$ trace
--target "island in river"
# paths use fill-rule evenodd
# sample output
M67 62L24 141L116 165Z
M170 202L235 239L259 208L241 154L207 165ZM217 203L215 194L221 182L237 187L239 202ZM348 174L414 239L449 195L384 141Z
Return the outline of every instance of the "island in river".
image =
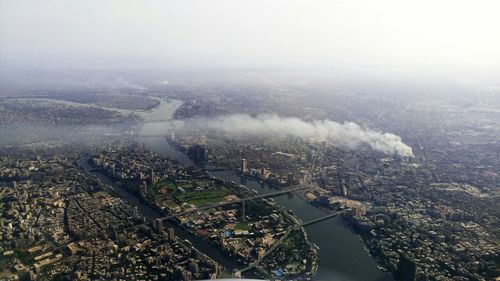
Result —
M318 258L317 247L311 243L297 218L272 200L264 198L253 198L254 193L244 186L228 181L218 179L205 172L190 168L185 168L156 154L144 149L136 144L118 143L91 158L90 162L95 168L104 173L162 213L166 217L155 220L156 225L162 225L164 221L169 220L181 226L189 232L220 248L223 252L241 264L235 275L245 275L245 272L254 269L264 277L279 280L285 279L304 280L312 279L316 271ZM246 201L240 201L246 198L254 199Z
M352 232L350 228L346 226L341 217L305 227L309 240L319 247L319 259L318 268L314 280L365 281L393 280L392 275L379 269L376 261L370 256L363 243L356 234ZM163 102L158 109L141 115L145 122L135 131L137 141L144 143L146 147L163 156L176 160L186 166L194 165L189 157L168 142L164 136L174 128L176 123L169 120L177 108L183 104L178 100L171 100L167 102ZM281 196L274 198L275 202L287 210L292 210L294 214L304 221L308 221L326 215L324 211L310 204L299 196ZM211 174L221 179L232 181L242 184L261 194L277 191L273 187L243 177L237 172L231 169L220 169L220 171L212 171Z

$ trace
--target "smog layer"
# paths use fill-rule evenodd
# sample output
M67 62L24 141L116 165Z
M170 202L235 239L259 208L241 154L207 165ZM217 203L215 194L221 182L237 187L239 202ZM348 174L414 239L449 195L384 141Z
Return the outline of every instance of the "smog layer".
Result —
M389 133L383 133L362 127L355 123L351 122L340 123L329 120L316 120L308 122L298 118L290 117L283 117L273 114L265 114L254 117L248 115L236 114L216 118L204 119L200 118L192 119L186 122L185 127L194 130L204 129L213 130L220 130L229 135L241 135L246 136L250 135L275 137L286 136L291 136L314 142L325 142L333 146L346 147L355 149L364 144L369 146L373 149L388 154L395 154L406 157L413 157L412 148L405 144L399 136Z

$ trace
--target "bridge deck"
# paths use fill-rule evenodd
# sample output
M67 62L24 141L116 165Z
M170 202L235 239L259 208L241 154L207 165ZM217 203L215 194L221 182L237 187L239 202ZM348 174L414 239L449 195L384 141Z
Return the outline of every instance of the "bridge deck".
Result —
M305 223L303 223L299 225L293 225L289 227L284 235L274 244L268 250L268 251L257 260L246 267L238 271L237 273L240 274L253 268L258 266L262 260L277 248L290 234L292 230L310 225L329 219L337 216L349 210L350 209L348 209L334 213L315 219L309 221Z
M298 187L284 190L276 192L264 194L261 194L246 198L241 198L236 200L203 206L196 208L184 211L174 214L160 218L162 220L168 220L180 216L200 211L216 208L229 205L241 203L249 200L253 200L265 198L274 197L286 194L292 192L312 188L310 187Z
M335 217L345 212L350 209L346 209L346 210L341 211L324 216L316 219L311 220L302 224L301 226L304 227L317 223L321 222L322 221Z

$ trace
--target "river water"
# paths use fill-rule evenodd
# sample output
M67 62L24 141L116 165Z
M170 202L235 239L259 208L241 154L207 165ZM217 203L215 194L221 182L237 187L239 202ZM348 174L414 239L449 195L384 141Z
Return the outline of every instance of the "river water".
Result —
M377 264L365 249L363 244L355 234L351 232L349 228L343 225L341 218L334 218L306 227L306 231L311 241L320 247L320 257L319 266L315 280L328 281L378 281L393 280L392 275L377 269ZM182 103L177 100L162 103L158 108L150 112L140 112L141 116L145 121L144 125L138 130L137 134L156 136L166 134L173 125L168 121L153 121L157 120L165 120L171 118L172 114ZM310 205L302 199L297 197L280 196L274 198L275 201L293 212L305 222L325 215L323 211ZM188 157L174 148L162 137L138 137L138 141L142 142L150 149L160 154L176 160L186 165L192 164ZM255 181L239 177L234 171L227 170L223 171L211 172L215 176L243 184L261 193L272 192L274 190Z
M315 279L319 281L379 281L394 280L391 275L377 269L377 264L364 248L362 241L343 224L341 218L335 218L305 227L310 240L319 246L319 267ZM183 102L176 100L166 102L162 100L160 106L153 110L145 111L117 110L125 114L134 113L140 116L145 121L135 133L140 136L136 137L139 142L144 143L150 149L161 155L174 159L185 165L193 165L187 156L170 145L161 135L165 135L175 124L170 120L173 113ZM190 241L193 245L225 267L231 269L243 267L221 253L220 249L193 235L173 224L166 222L167 226L174 228L177 236ZM323 211L310 205L302 199L297 197L280 196L273 199L278 203L292 211L303 221L307 221L326 215ZM115 192L121 197L139 207L141 213L151 220L159 216L158 212L146 205L133 195L122 189L102 174L95 173L103 182L114 187ZM232 170L211 172L215 176L243 184L261 193L276 191L256 181L242 178ZM82 104L70 102L64 102L78 105ZM83 167L87 162L82 161Z
M164 226L174 228L176 236L182 239L187 240L198 249L211 258L216 261L224 267L229 269L242 268L242 266L222 253L219 248L188 232L176 224L169 221L164 221ZM152 221L157 218L163 217L163 215L158 211L154 209L142 201L135 195L127 191L122 187L118 185L105 175L101 173L93 171L91 166L88 163L89 158L82 158L79 164L84 168L99 178L101 182L112 187L115 194L124 200L138 207L139 212L149 220Z

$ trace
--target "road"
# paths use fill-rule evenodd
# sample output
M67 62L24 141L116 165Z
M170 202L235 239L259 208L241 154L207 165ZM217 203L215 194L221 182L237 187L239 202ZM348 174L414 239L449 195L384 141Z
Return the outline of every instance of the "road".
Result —
M236 273L234 274L236 275L240 275L244 272L249 270L255 267L258 267L261 262L265 258L279 246L290 234L293 230L299 228L299 226L295 225L289 227L283 236L277 241L260 257L254 262L249 264L247 267L242 269Z
M236 273L240 275L244 272L249 270L255 267L258 267L260 263L282 243L290 234L293 230L299 229L304 227L310 225L329 219L337 216L351 209L347 209L342 211L337 212L318 218L299 225L293 225L289 227L284 235L275 243L260 257L254 262L250 264L245 268L242 269Z
M271 193L255 195L255 196L245 198L241 198L236 200L209 205L196 208L184 211L160 218L160 219L164 220L168 220L176 217L200 211L216 208L229 205L241 203L245 201L265 198L274 197L289 193L300 190L304 190L312 187L306 186L302 186Z

